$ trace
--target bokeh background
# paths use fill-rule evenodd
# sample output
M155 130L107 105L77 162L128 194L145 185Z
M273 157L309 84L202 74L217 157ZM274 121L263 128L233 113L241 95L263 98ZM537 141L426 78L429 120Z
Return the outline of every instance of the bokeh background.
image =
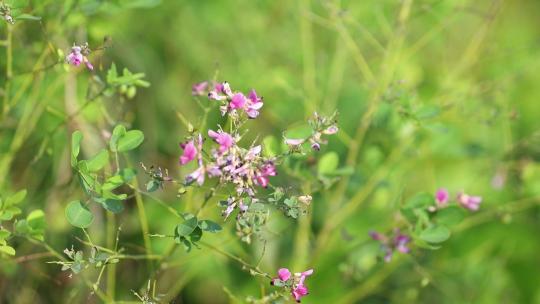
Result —
M167 168L173 177L185 174L178 166L179 144L187 132L179 116L196 123L203 112L191 96L191 84L208 79L226 80L242 91L254 88L266 99L260 118L251 122L252 135L281 137L282 132L317 111L326 115L338 110L340 132L313 160L330 150L339 153L341 166L353 171L328 189L315 193L310 215L296 222L273 213L265 243L240 244L230 222L219 235L205 237L206 242L255 263L265 249L260 268L272 274L280 267L316 269L307 282L310 292L303 303L540 303L539 257L540 134L538 128L540 88L540 2L529 0L461 0L277 1L253 0L201 1L175 0L151 1L44 0L9 2L23 11L43 18L41 22L22 21L13 26L13 80L9 92L17 102L0 120L0 188L4 194L28 188L23 210L44 209L48 221L46 240L58 251L80 245L74 236L83 237L81 232L72 228L63 217L66 203L82 194L69 166L69 137L76 128L84 132L83 155L92 155L101 148L101 134L120 122L145 132L145 142L132 156L133 163L155 164ZM434 192L439 186L483 196L482 208L453 229L451 238L438 250L417 249L386 264L377 260L378 244L369 240L368 230L388 230L396 223L401 200L419 191ZM248 296L258 297L272 290L267 280L251 276L238 263L205 247L188 253L176 249L168 268L158 274L156 286L164 301L179 303L244 303ZM0 303L99 303L77 276L70 278L47 258L30 262L4 257L0 259ZM61 64L39 73L23 73L57 61L56 49L67 51L72 43L88 41L91 47L102 45L105 37L107 48L90 56L102 80L111 63L145 74L151 86L140 90L134 99L103 98L57 129L66 114L75 113L98 81L88 71L67 72ZM128 261L118 266L116 299L137 301L131 290L143 291L148 279L145 262ZM122 225L121 244L130 251L140 251L143 244L134 201L126 201L126 209L116 220ZM144 198L152 233L170 234L177 222L152 199ZM177 197L173 186L157 195L178 210L191 210L200 204L203 194ZM320 237L329 217L349 204L354 204L324 239ZM96 242L104 242L104 212L94 209L98 221L89 231ZM13 239L18 257L42 251L39 247L21 240ZM151 239L156 253L170 247L171 239ZM204 216L221 221L218 207L204 209ZM6 47L1 47L0 71L6 70ZM209 115L209 126L221 122L218 111ZM7 24L0 23L1 39L6 39ZM98 274L90 270L86 275L92 279ZM286 181L285 176L276 179L277 185ZM7 82L3 71L0 82Z

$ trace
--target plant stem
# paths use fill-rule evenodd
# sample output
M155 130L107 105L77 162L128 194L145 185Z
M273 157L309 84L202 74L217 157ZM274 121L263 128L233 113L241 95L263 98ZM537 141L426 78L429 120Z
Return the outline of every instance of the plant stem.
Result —
M106 211L107 223L107 248L115 248L116 224L115 215L111 212ZM108 294L111 299L115 298L116 273L116 264L110 264L107 268L107 287L106 289Z

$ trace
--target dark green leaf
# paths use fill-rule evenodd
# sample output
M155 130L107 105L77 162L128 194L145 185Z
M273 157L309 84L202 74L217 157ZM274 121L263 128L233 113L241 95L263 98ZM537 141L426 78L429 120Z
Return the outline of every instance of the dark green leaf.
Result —
M198 222L198 226L203 230L205 231L214 233L222 230L222 227L218 224L210 220L202 220Z

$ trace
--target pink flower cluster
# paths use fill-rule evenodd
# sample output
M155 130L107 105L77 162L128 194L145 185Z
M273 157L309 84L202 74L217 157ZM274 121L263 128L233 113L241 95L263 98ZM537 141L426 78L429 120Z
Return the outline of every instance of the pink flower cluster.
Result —
M212 89L207 92L210 86L208 82L206 81L193 85L192 90L192 95L197 96L201 96L207 93L209 99L222 102L220 108L222 115L228 114L230 115L237 116L240 112L244 112L248 118L255 118L259 115L259 111L263 106L263 99L257 95L256 91L253 89L249 92L247 96L240 92L232 91L228 82L218 83L214 83Z
M77 67L82 63L84 63L89 70L93 70L93 66L90 62L87 57L89 55L90 51L90 50L87 43L84 44L80 46L76 45L75 45L71 48L71 52L66 56L66 62L72 65Z
M306 271L294 274L294 277L291 273L288 268L282 268L278 270L278 276L271 280L271 284L275 286L285 287L289 289L293 298L299 303L301 302L301 298L305 296L309 293L307 288L304 283L307 277L313 274L313 269L306 270Z
M409 253L411 249L407 246L411 240L410 237L400 232L399 229L395 229L390 237L383 234L373 231L369 232L370 237L374 240L379 241L381 248L384 253L384 258L385 262L390 262L392 258L394 251L397 251L403 253Z
M470 195L462 192L457 193L457 201L460 206L469 210L474 211L480 210L479 209L482 201L482 197ZM430 208L429 210L432 212L445 207L449 204L450 196L448 190L441 188L437 190L435 196L436 206Z
M220 178L220 184L234 184L236 191L236 195L230 200L224 213L227 218L236 207L247 210L247 206L243 205L242 195L246 195L250 197L252 202L256 201L255 195L256 191L255 186L266 187L269 185L269 177L277 175L274 159L261 156L262 149L260 145L245 149L237 145L240 136L236 134L232 135L222 130L215 131L209 130L208 135L218 146L213 148L209 154L209 160L205 162L203 159L203 142L202 135L198 135L197 139L192 139L179 145L183 149L183 153L180 157L179 161L181 165L185 165L198 158L198 168L186 177L186 183L191 183L195 181L200 185L204 184L205 176Z

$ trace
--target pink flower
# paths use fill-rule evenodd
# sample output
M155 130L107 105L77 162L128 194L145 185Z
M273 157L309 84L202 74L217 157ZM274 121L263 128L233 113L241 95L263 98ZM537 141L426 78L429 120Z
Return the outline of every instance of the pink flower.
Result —
M67 55L66 60L69 64L76 66L79 66L83 61L83 56L81 53L81 47L77 46L73 46L71 52Z
M296 301L299 303L301 302L301 298L307 295L308 295L308 288L303 285L298 285L297 287L292 290L292 294Z
M89 70L93 70L93 65L90 63L85 54L87 54L91 51L88 48L87 44L86 44L81 47L81 46L74 45L71 50L71 51L66 57L66 61L70 64L77 67L82 63L86 65Z
M449 198L449 194L447 190L445 188L441 188L437 190L435 197L436 202L439 207L443 207L447 205L448 203Z
M205 95L205 92L208 86L208 82L206 81L198 83L197 83L192 86L192 95L195 96L201 96Z
M258 174L256 174L255 183L265 188L268 186L269 182L269 176L273 176L277 175L277 173L275 167L273 163L268 163L264 165L263 165Z
M333 125L331 126L326 129L322 131L323 134L330 135L336 134L338 131L339 130L337 126Z
M180 165L184 165L194 160L197 155L197 150L196 148L193 140L192 140L185 143L181 143L180 146L183 150L183 154L180 157Z
M286 137L285 141L285 145L286 144L290 146L298 146L304 143L305 141L305 139L287 139Z
M209 129L208 134L214 141L220 145L219 150L220 154L225 152L231 147L235 144L233 137L229 134L221 130L217 132L210 130Z
M291 272L286 268L280 268L278 271L278 276L281 281L285 281L289 280L291 276Z
M410 241L410 238L407 236L402 234L398 234L395 238L394 240L394 244L397 250L402 253L408 253L410 250L407 245Z
M295 277L300 277L297 284L296 284L291 292L293 296L297 302L300 302L302 297L307 295L308 293L308 289L304 284L305 279L309 276L313 274L313 268L308 270L301 273L295 273Z
M472 211L477 211L479 208L482 201L482 197L478 196L471 196L467 194L463 193L459 193L457 197L458 203L463 207Z
M263 105L262 98L258 97L256 92L253 88L249 93L248 97L249 99L247 107L246 112L249 118L255 118L259 115L259 111L262 107Z
M186 183L190 184L191 183L195 181L197 182L197 184L201 185L204 183L205 175L205 171L203 166L201 166L198 168L186 177Z
M232 109L243 109L246 103L246 99L244 95L241 93L237 93L233 95L233 96L230 103L229 102L229 107Z

